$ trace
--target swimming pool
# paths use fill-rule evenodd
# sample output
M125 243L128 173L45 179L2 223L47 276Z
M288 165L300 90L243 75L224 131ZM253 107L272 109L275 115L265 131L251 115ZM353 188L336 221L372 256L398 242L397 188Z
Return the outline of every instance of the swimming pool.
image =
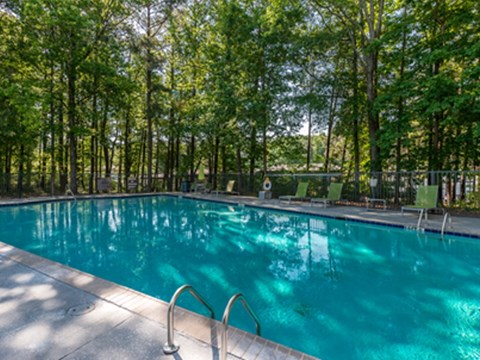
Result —
M323 359L472 359L480 357L480 241L451 236L442 241L440 237L397 229L291 213L160 196L117 199L86 200L75 203L59 202L0 208L0 240L23 249L163 299L168 301L177 288L186 283L192 284L212 303L219 318L229 297L238 291L243 292L261 319L263 336ZM231 318L231 324L253 332L254 324L240 309L235 308ZM206 310L186 295L177 303L201 314Z

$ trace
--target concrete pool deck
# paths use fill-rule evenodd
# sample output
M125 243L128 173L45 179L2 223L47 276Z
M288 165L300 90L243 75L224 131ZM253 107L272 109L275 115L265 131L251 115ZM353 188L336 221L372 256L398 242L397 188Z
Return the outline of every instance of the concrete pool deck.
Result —
M0 242L0 359L176 359L219 359L219 346L222 327L219 322L177 307L175 311L175 339L181 346L180 351L173 355L164 355L162 349L167 337L166 324L167 303L138 292L40 257ZM290 204L276 200L260 200L250 197L201 194L185 194L181 196L201 199L300 212L359 221L368 221L411 228L416 228L418 213L407 213L402 217L399 211L368 210L364 208L349 206L332 206L325 208L320 206L294 202ZM314 358L232 327L229 331L229 359L299 359L310 360ZM477 218L454 217L449 231L480 237L480 223ZM437 231L441 230L443 215L430 215L425 227ZM0 205L13 205L52 200L52 198L0 200Z

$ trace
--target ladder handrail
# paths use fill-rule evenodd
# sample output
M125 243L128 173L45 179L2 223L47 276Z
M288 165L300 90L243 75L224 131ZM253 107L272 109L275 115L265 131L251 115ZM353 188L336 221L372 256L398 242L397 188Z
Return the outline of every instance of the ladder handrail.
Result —
M417 231L421 229L420 228L423 216L424 210L425 209L421 209L419 217L417 224Z
M441 230L441 236L444 236L445 229L447 221L448 218L450 224L452 220L450 213L448 212L447 211L444 215L444 217Z
M172 354L178 351L180 346L174 343L174 310L176 305L176 301L182 293L188 290L192 296L193 296L210 311L212 320L215 318L213 307L190 285L186 284L176 290L170 301L167 312L167 342L163 345L163 350L165 354Z
M69 195L73 197L74 201L75 205L77 200L75 195L74 193L71 189L67 183L65 186L65 195L67 196Z
M256 334L261 337L261 327L259 319L247 301L243 294L237 293L230 298L225 309L224 314L222 318L223 329L222 336L221 355L220 360L227 360L227 336L228 324L231 311L233 306L237 300L240 300L242 304L245 309L253 319L256 325Z

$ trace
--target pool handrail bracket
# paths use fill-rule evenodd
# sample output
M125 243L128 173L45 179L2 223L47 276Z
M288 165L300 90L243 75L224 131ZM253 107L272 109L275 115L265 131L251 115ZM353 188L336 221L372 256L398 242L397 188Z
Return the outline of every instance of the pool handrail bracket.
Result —
M223 327L221 347L221 353L220 360L227 360L227 338L228 324L231 311L233 306L237 300L240 300L243 306L255 322L256 326L256 335L261 336L261 327L259 319L249 304L243 294L237 293L231 297L226 306L222 320Z
M188 290L195 298L209 310L212 319L216 318L215 317L213 308L191 285L185 284L177 289L172 297L168 306L167 315L167 342L163 345L163 350L165 354L173 354L179 350L180 346L174 342L174 311L176 304L177 300L182 293Z

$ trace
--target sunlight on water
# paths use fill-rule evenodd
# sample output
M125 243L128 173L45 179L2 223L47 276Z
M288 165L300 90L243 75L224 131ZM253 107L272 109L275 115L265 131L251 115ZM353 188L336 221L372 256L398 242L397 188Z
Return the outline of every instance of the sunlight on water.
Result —
M53 203L14 207L0 208L0 240L26 250L152 295L168 301L178 287L186 283L192 284L214 305L218 319L231 295L241 290L261 318L264 337L324 359L479 359L480 352L480 241L453 237L442 240L437 236L396 229L294 214L168 197L139 197L139 198L78 201L74 207L71 203ZM241 310L234 310L231 319L233 325L251 332L254 328L251 319ZM180 299L179 305L203 313L203 309L190 296Z

